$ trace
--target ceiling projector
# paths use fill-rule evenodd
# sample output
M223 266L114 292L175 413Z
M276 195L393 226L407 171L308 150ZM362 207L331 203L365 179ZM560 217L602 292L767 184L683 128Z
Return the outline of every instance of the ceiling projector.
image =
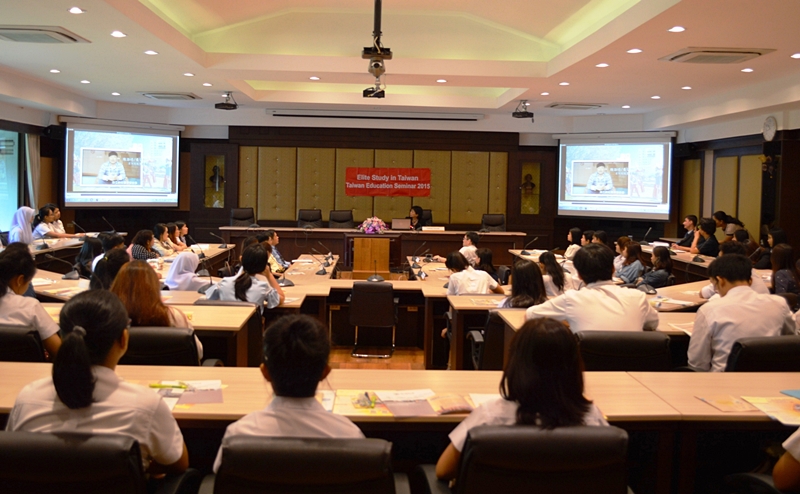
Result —
M530 112L527 108L530 104L525 100L521 100L517 107L512 113L512 117L521 119L526 118L530 118L533 123L534 120L534 113Z
M225 97L225 101L220 103L215 104L215 109L222 110L234 110L238 109L238 105L233 98L232 94L233 93L229 92L224 95Z

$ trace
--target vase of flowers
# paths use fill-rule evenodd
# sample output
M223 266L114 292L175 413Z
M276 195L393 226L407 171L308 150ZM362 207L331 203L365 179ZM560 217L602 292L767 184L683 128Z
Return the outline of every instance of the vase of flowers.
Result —
M387 230L387 226L384 221L377 217L370 217L365 220L358 226L358 230L365 233L370 234L383 234Z

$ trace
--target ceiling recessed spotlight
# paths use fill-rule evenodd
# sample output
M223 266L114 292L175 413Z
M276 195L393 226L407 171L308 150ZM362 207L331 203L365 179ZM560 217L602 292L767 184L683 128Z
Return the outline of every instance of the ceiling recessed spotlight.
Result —
M630 105L624 105L620 108L626 109L630 109L631 108Z
M81 80L80 82L83 84L90 84L90 81L88 80Z
M316 76L313 76L309 77L310 80L315 81L319 81L320 79L320 77Z
M128 35L120 31L116 30L111 32L111 36L113 37L120 38L126 37Z
M524 104L524 106L530 106L531 104L531 103L526 101Z
M72 14L81 14L86 12L86 11L76 6L69 9L68 12Z
M791 58L796 59L800 59L800 53L793 53L795 54L791 55Z
M52 69L48 72L55 74L57 74L61 72L60 70L56 69Z
M742 71L740 72L749 73L753 72L753 68L745 68L740 70Z
M551 93L547 92L543 92L542 91L541 96L547 96Z
M651 96L651 99L657 100L662 98L661 97L657 95L653 95L655 96Z
M609 64L605 63L600 63L595 65L597 66L595 67L600 68L604 68L609 66Z
M685 90L690 90L693 88L690 86L684 86L680 89Z
M192 77L195 75L192 73L186 72L188 73L184 73L183 75L188 77Z
M212 87L212 84L207 82L202 84L204 85L202 86L211 87Z
M642 53L642 50L637 48L632 48L634 49L627 50L627 53L631 54L635 54Z
M112 92L112 94L111 92L112 96L120 96L120 93L118 92Z
M561 86L569 86L569 82L562 82L558 84Z
M670 32L675 33L685 32L685 28L681 26L675 26L667 30Z
M147 55L158 55L158 52L157 52L153 50L148 50L144 52Z
M445 83L448 81L445 79L437 79L436 82L439 83Z

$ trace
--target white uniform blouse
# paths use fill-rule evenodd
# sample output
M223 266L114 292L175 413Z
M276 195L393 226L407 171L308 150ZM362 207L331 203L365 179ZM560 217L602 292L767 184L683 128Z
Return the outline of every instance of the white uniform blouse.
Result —
M37 299L18 295L9 288L5 295L0 298L0 324L15 326L29 326L34 328L38 331L41 342L47 339L59 332L59 327Z
M460 272L451 274L449 279L447 295L480 294L487 294L499 285L486 271L476 270L469 266L467 269Z
M254 303L259 306L266 304L267 308L274 308L280 304L280 294L267 282L259 280L255 277L251 277L252 283L246 294L247 301ZM206 298L210 300L239 301L235 294L235 284L236 276L232 277L226 277L221 280L215 285L211 286L206 293Z

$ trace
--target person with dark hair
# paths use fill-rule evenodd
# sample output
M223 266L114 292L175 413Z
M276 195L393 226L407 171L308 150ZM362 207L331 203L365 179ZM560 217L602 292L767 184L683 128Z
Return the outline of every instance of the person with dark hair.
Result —
M117 152L112 151L107 154L107 161L100 166L97 176L97 183L102 184L119 184L124 183L127 179L126 173L123 165Z
M511 287L511 295L505 298L498 303L498 307L503 308L527 308L533 305L541 304L547 300L546 290L541 271L533 262L523 259L515 263Z
M635 283L644 271L644 267L646 262L646 256L643 254L640 243L631 241L623 250L623 255L625 259L622 264L622 268L616 271L616 276L621 279L627 284Z
M695 238L695 231L697 228L698 218L694 215L687 215L684 219L683 226L686 230L686 234L680 242L671 244L672 249L686 251L690 250Z
M207 299L212 300L245 301L253 303L260 307L265 306L269 309L276 307L284 301L285 295L272 274L268 267L268 253L265 247L260 244L256 244L246 248L242 254L242 268L236 276L226 277L210 287L206 293ZM267 281L261 281L255 277L260 274L266 276Z
M158 394L146 387L126 382L115 374L115 368L129 346L128 315L123 305L115 295L104 291L82 292L65 303L60 313L60 324L65 338L52 366L52 375L29 384L19 394L9 416L6 430L48 433L71 432L122 434L137 440L141 449L141 458L145 470L152 474L181 473L188 468L189 460L182 434L169 408Z
M431 226L426 224L422 219L423 213L423 207L416 205L411 207L408 218L411 220L411 228L415 230L421 230L423 226Z
M67 234L60 219L61 213L57 205L52 203L48 203L41 208L33 223L34 229L33 235L35 239L48 238L75 238L84 237L86 233L71 234Z
M728 254L715 259L708 267L709 278L720 294L720 299L709 301L698 309L688 349L688 362L690 366L699 370L721 372L725 370L730 351L735 341L741 338L791 335L796 333L796 325L786 301L779 296L758 294L750 287L752 264L747 257L736 254Z
M585 246L592 243L592 240L594 236L594 230L587 230L582 233L581 244L581 246Z
M89 286L91 290L109 290L121 268L127 263L132 261L127 251L123 249L113 249L104 254L96 264L90 282Z
M58 333L59 328L37 299L33 297L24 296L37 270L35 262L26 244L16 242L8 245L0 254L0 325L23 326L31 327L37 331L44 348L52 358L56 355L61 344L61 339Z
M364 438L362 431L346 417L326 411L315 397L318 383L325 379L331 371L329 364L330 343L327 330L317 319L304 315L286 315L273 322L265 331L263 339L263 360L259 368L265 380L271 384L274 396L267 407L250 413L227 427L212 470L217 473L222 461L222 451L231 437L238 436L321 438Z
M575 227L569 230L567 237L569 244L564 254L565 259L569 260L573 259L576 252L581 248L582 244L582 232L579 228Z
M745 248L745 255L752 260L755 253L759 248L758 244L751 238L749 232L745 229L741 229L734 232L734 241L744 246ZM723 243L720 247L722 247Z
M760 254L757 254L758 259L753 266L757 269L771 269L771 252L773 247L779 244L784 243L788 244L788 237L784 230L780 229L773 229L768 232L767 239L767 246L760 249Z
M129 253L132 259L142 260L155 259L161 257L159 253L153 249L154 240L153 232L149 230L140 230L134 237L131 244Z
M714 220L709 218L704 218L700 220L699 227L696 233L694 241L689 251L690 253L703 255L711 257L716 257L719 252L719 243L715 237L716 227Z
M466 232L462 240L462 248L457 252L460 252L468 262L470 266L476 266L480 262L476 253L478 243L480 239L479 234L473 231ZM438 262L445 262L445 258L437 255L432 257Z
M487 402L478 407L449 434L450 443L437 462L436 474L439 479L448 480L456 477L461 455L470 430L481 425L532 425L547 430L578 425L607 426L607 422L598 408L584 396L583 362L574 335L561 323L552 319L542 318L526 322L511 338L507 362L504 368L500 385L501 398Z
M178 229L178 238L185 246L189 247L194 244L189 235L189 230L187 222L178 220L180 221L174 221Z
M447 295L486 294L491 292L501 294L505 293L503 289L487 272L473 269L459 250L449 253L445 261L445 265L451 272L448 283L448 288Z
M600 230L595 230L592 236L592 243L596 243L608 246L608 247L613 249L609 244L608 238L608 234L604 231Z
M656 311L649 305L643 292L617 286L612 282L613 268L613 253L606 246L591 244L583 247L575 256L574 265L580 279L587 285L579 290L571 290L540 305L532 306L526 310L526 320L544 317L553 318L567 323L573 332L588 330L637 331L657 328L659 319Z
M651 262L653 266L651 270L645 272L638 286L644 285L648 285L654 288L659 288L667 286L669 277L672 270L672 263L668 248L661 246L656 246L651 253Z
M174 223L166 223L167 233L167 237L165 243L167 246L177 253L185 250L188 247L180 241L178 237L178 233L179 233L177 225Z
M800 294L800 277L796 271L792 246L788 244L783 243L775 245L771 254L772 284L772 288L775 294L789 293Z
M547 297L555 297L562 294L568 290L575 289L572 278L569 274L565 273L562 267L557 261L553 252L546 251L539 255L539 266L542 272Z
M608 172L607 174L605 163L600 162L595 165L595 172L591 174L584 189L589 193L595 194L614 190L612 178Z
M94 259L98 256L102 254L102 244L100 240L91 237L87 237L84 242L78 254L75 259L74 267L80 276L90 278L92 273L92 264Z
M493 264L493 254L491 249L485 248L477 249L476 254L479 260L477 265L475 269L488 273L495 281L499 282L496 269Z
M279 245L279 235L275 230L270 229L265 232L267 236L266 242L271 246L271 251L269 259L269 264L273 273L279 273L283 272L291 266L291 263L285 260L277 248L278 243Z
M120 235L115 233L100 233L97 238L100 240L103 252L92 260L92 271L94 271L98 262L101 259L110 252L115 249L125 250L124 238Z
M618 255L614 259L614 267L615 271L619 271L623 266L626 259L625 255L623 254L625 249L632 240L626 236L620 236L615 243L615 251Z
M736 218L728 215L723 211L717 211L712 215L716 228L722 229L725 235L725 239L723 239L722 243L733 240L733 236L736 231L744 228L744 224Z
M167 257L175 254L175 250L170 247L169 243L169 237L167 225L163 223L157 223L153 229L154 243L153 241L152 248L162 257Z
M720 251L719 256L731 254L746 255L745 247L740 242L727 242L720 245ZM770 291L762 279L761 275L753 267L751 274L751 287L756 293L769 295ZM710 283L700 290L699 294L701 298L708 299L715 299L720 297L714 284Z

